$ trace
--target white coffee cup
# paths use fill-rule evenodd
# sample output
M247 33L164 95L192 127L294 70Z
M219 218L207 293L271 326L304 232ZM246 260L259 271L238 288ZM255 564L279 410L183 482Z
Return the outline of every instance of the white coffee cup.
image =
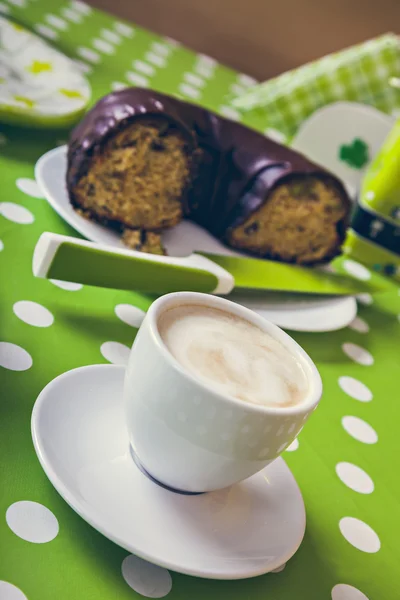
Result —
M155 479L167 486L180 491L196 493L223 488L247 478L262 469L280 455L295 438L319 402L322 392L322 382L316 367L308 355L292 338L279 328L250 310L220 297L192 292L181 292L164 295L153 303L147 313L132 347L125 379L124 394L126 421L132 448L142 467ZM158 320L164 311L175 306L190 304L216 308L237 316L250 322L283 344L301 363L309 383L304 399L291 407L274 407L250 403L219 393L195 378L177 362L165 345L158 331Z

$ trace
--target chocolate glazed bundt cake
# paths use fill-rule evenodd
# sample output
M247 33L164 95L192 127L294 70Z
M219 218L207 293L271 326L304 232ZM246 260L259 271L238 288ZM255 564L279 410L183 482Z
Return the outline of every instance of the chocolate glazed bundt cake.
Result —
M326 262L339 253L347 225L350 209L350 201L341 182L335 177L299 154L238 123L230 121L200 107L148 90L132 88L113 93L100 100L73 131L68 150L67 186L73 206L86 217L120 229L124 243L134 249L162 254L161 231L178 224L184 216L201 225L228 245L256 256L307 265Z

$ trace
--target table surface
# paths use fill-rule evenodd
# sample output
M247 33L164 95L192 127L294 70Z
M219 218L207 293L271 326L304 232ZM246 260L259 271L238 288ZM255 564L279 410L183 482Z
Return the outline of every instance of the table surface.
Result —
M42 197L34 179L34 164L41 154L65 140L65 132L30 132L2 125L0 137L0 170L2 178L0 202L0 513L0 600L128 599L165 594L169 588L165 572L128 559L125 579L120 568L128 553L100 535L71 510L52 487L37 461L30 436L30 414L39 391L58 374L82 365L124 361L143 314L151 302L147 296L34 279L31 269L32 253L39 235L45 230L74 235L73 231L56 215ZM333 333L319 334L297 333L293 335L317 363L324 381L323 403L285 456L302 490L307 510L307 529L301 548L282 571L245 581L226 582L197 579L173 573L169 599L293 600L393 600L399 596L395 573L400 556L397 546L400 523L398 449L400 338L400 297L397 290L372 297L362 296L357 319L349 327ZM116 20L79 2L58 2L56 7L48 0L8 0L0 4L0 9L29 27L34 27L69 55L82 61L92 84L94 99L128 82L176 93L235 117L224 97L251 84L251 79L220 66L208 57L196 55L174 43Z

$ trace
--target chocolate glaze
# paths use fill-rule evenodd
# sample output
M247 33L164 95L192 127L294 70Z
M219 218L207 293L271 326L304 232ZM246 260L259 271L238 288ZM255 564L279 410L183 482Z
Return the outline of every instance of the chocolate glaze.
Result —
M293 176L314 176L329 179L335 184L350 209L351 203L341 182L334 176L298 153L277 143L254 130L224 118L198 106L190 104L151 90L136 88L129 88L104 96L83 119L72 132L68 151L67 187L71 191L76 183L88 170L92 156L100 151L106 139L124 127L134 119L141 116L161 116L173 123L187 136L189 153L199 147L203 150L204 161L198 167L198 182L194 181L193 189L189 193L185 203L185 213L216 235L223 238L229 229L242 223L265 202L272 189ZM348 219L338 224L339 238L343 241Z

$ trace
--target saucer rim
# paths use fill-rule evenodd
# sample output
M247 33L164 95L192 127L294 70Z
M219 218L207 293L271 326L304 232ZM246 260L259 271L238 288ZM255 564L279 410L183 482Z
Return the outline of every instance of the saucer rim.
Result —
M102 535L128 552L158 566L162 567L174 572L205 579L222 580L243 580L263 575L275 570L291 559L298 550L304 538L306 527L306 513L304 501L300 488L293 474L285 461L281 456L276 459L286 472L284 477L290 477L298 493L298 499L302 504L303 511L300 537L284 558L280 557L278 561L269 563L267 567L251 569L245 572L225 574L217 571L213 572L182 567L178 564L171 562L167 559L159 559L143 551L135 546L134 541L128 548L126 543L96 520L91 517L91 510L85 510L85 507L57 474L48 455L45 451L42 442L39 425L41 413L49 395L61 382L77 375L82 371L86 372L89 370L93 372L106 369L124 375L126 368L121 365L93 364L75 368L62 373L52 380L42 389L35 402L31 417L31 432L34 448L42 469L55 489L66 502L81 518Z

